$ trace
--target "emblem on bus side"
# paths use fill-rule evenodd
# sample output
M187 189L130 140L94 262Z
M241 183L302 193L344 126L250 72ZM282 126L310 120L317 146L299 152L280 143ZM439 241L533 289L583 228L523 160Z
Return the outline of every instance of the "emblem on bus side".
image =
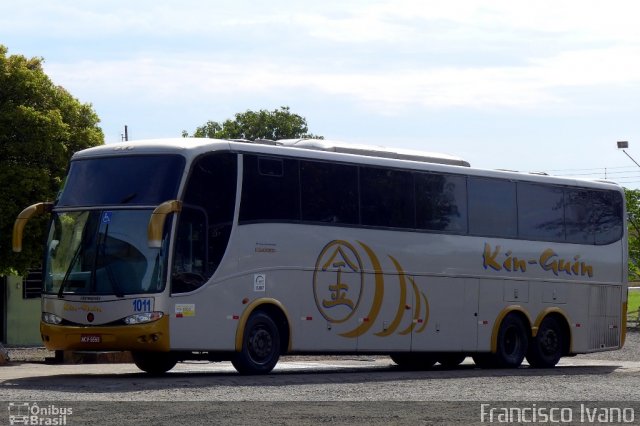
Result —
M341 324L353 319L354 315L358 314L358 325L347 331L339 333L343 337L353 338L364 334L375 325L384 302L385 286L385 274L380 260L370 247L360 241L356 242L364 252L372 270L366 271L363 266L363 259L355 245L343 240L333 240L326 245L317 258L313 278L313 289L316 306L323 317L331 324ZM388 275L398 279L398 286L394 286L393 294L389 300L397 300L397 306L393 320L386 324L382 330L374 334L381 337L396 333L404 335L414 332L419 333L425 330L429 315L429 305L425 294L420 291L413 277L407 276L399 262L389 254L388 258L392 263L395 271ZM368 279L374 285L364 286ZM407 290L409 288L413 289L413 298ZM369 289L374 291L365 297L365 293ZM413 305L409 304L410 299L414 301ZM369 305L367 310L363 304ZM411 318L406 318L409 313Z

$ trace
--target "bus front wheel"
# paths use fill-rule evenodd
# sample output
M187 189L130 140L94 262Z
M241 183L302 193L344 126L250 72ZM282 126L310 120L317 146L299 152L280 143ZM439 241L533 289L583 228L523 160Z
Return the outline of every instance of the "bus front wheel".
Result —
M177 361L175 355L170 352L132 352L133 361L138 368L147 373L154 375L158 375L163 374L172 369L176 365Z
M236 354L232 360L232 364L239 373L244 374L267 374L274 368L279 359L280 353L280 334L277 326L273 319L267 314L263 312L256 312L251 314L245 326L242 343L242 350Z
M539 327L536 337L532 339L530 345L526 358L531 367L538 368L550 368L555 366L559 361L563 353L564 334L560 325L556 319L552 317L546 317L542 322Z

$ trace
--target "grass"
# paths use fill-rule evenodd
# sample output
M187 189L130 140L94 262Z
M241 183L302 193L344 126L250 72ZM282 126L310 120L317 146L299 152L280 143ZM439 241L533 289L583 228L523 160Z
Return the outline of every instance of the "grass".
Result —
M627 312L637 312L640 308L640 291L635 290L637 291L629 291L628 296L628 305Z

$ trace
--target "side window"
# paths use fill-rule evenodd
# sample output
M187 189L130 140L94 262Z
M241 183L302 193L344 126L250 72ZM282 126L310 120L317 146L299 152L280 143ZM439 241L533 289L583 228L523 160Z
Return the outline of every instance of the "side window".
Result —
M517 184L518 192L518 227L520 238L539 240L564 242L565 238L564 209L564 192L562 188L521 182Z
M413 184L413 176L412 172L370 167L360 167L360 188L362 223L364 225L388 227L409 228L415 228L415 208Z
M427 230L467 233L467 199L466 178L462 176L420 173L415 175L416 207L416 224L418 228Z
M565 189L565 213L566 241L571 243L588 244L594 244L595 240L591 218L591 199L590 195L591 191L572 189Z
M612 191L594 191L592 195L593 205L593 219L595 226L595 244L609 244L619 240L621 238L623 230L623 203L621 193Z
M323 222L339 224L358 224L359 220L358 203L358 170L357 166L324 162L300 161L300 168L302 221Z
M300 219L299 177L298 160L272 157L263 157L252 155L244 155L243 170L243 187L240 212L240 221L295 221Z
M225 153L223 154L209 154L196 159L193 164L184 194L182 211L178 216L178 223L172 270L172 292L176 293L192 291L204 284L217 269L227 248L233 222L237 176L237 155Z
M516 182L485 178L470 177L468 181L469 225L469 233L473 235L490 236L509 238L517 237L516 200Z

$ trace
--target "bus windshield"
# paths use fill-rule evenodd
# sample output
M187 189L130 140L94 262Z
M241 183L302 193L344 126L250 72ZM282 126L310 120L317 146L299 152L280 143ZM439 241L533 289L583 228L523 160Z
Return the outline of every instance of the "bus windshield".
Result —
M110 157L76 160L72 162L65 186L57 203L57 207L76 206L133 205L157 205L167 200L175 199L184 167L184 160L181 156L173 155L137 155L125 157Z
M87 295L115 295L119 297L130 294L151 293L162 291L164 284L164 275L166 260L164 249L154 249L147 246L146 234L138 231L146 228L152 211L148 209L142 210L102 210L59 212L54 214L49 236L46 271L44 281L44 292L58 294L61 298L64 294Z

